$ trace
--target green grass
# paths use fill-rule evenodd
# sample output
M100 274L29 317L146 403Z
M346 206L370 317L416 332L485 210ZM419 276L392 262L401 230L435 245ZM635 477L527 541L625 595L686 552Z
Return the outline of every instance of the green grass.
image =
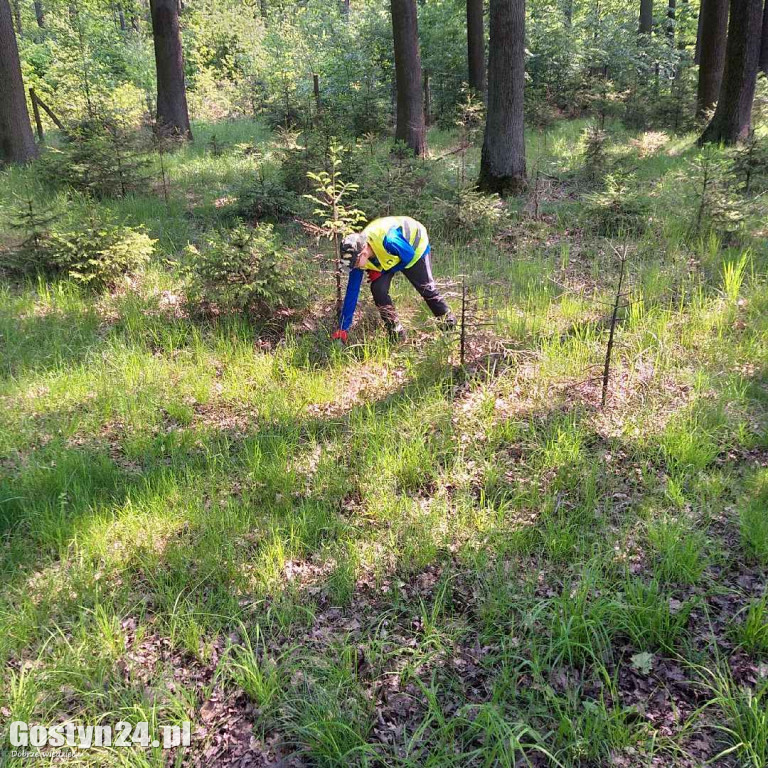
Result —
M768 326L764 224L757 209L734 241L715 234L690 239L687 185L694 137L646 137L613 127L610 156L633 166L655 223L630 243L629 284L633 301L618 326L607 409L600 409L599 381L607 335L603 320L618 276L614 251L583 222L582 123L557 123L544 138L531 134L528 149L562 184L542 199L540 220L517 214L517 200L499 237L468 239L434 223L435 272L441 282L463 271L491 326L475 330L469 367L459 370L456 340L439 335L405 280L394 281L394 296L416 341L395 348L368 321L353 329L351 346L339 354L328 350L329 315L316 307L317 330L296 325L280 336L239 318L195 321L167 302L184 291L177 261L185 244L228 222L215 202L233 193L255 166L236 145L255 142L272 164L276 145L264 127L245 121L193 128L196 142L168 158L172 193L168 207L156 192L101 204L160 239L157 259L131 286L94 298L66 281L6 282L0 289L0 653L6 672L0 703L15 718L44 723L138 720L206 726L194 747L202 751L226 731L217 702L241 715L254 737L283 754L297 751L310 766L507 766L686 765L693 733L707 734L710 751L752 768L765 764L765 685L738 674L765 657L765 597L757 592L768 567L766 457ZM79 753L82 765L164 765L161 751ZM635 654L651 658L646 689L670 691L669 711L637 694ZM423 167L437 189L452 189L459 157L450 154ZM0 203L30 180L30 169L3 172ZM290 222L279 233L300 252L317 251ZM413 194L414 210L428 220L437 216L429 191ZM457 137L444 131L431 142L436 156L452 151ZM712 620L724 592L735 597L732 614ZM506 357L487 356L489 335L505 341ZM207 145L213 132L224 149L215 158ZM330 303L333 290L318 271L318 284ZM475 174L479 151L468 151L469 174ZM695 698L671 668L704 693ZM729 654L748 661L725 673ZM657 725L673 710L672 729Z

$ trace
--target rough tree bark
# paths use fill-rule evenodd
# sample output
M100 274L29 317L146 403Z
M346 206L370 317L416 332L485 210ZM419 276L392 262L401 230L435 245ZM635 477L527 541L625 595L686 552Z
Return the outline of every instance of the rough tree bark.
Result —
M189 120L184 75L183 54L179 26L179 20L177 0L150 0L157 78L157 118L158 124L187 138L192 138Z
M676 0L668 0L666 31L670 42L674 42L676 19Z
M709 142L720 142L726 144L733 144L748 137L750 129L752 105L754 96L760 53L763 5L762 0L731 0L724 69L718 101L714 116L698 141L700 145Z
M701 0L697 20L697 30L695 47L694 58L694 64L700 64L701 41L702 31L702 27L704 7L707 0Z
M34 139L30 122L20 65L17 42L14 32L11 8L7 0L0 0L0 166L8 163L23 164L34 158L38 151Z
M485 46L483 13L484 0L467 0L466 6L467 22L468 77L468 81L470 88L479 94L483 94L485 87Z
M405 142L420 157L426 153L426 132L422 88L422 75L418 36L416 0L391 0L397 97L396 118L396 139Z
M641 0L640 3L639 28L639 33L650 35L652 31L653 23L653 0Z
M696 117L701 120L718 100L725 60L729 0L704 0L700 11L702 19L700 37L701 41L700 54L700 65L698 77L697 104Z
M761 47L759 65L759 70L768 75L768 0L766 0L763 15L762 26Z
M34 5L36 20L38 27L42 29L45 27L45 17L44 8L41 0L35 0Z
M490 0L490 38L488 80L488 106L478 185L482 190L503 194L519 192L526 184L526 174L524 130L525 25L525 0Z

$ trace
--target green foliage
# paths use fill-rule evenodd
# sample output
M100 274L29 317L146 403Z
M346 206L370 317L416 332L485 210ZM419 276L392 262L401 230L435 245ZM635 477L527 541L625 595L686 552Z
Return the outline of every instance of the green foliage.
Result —
M9 223L12 230L21 234L23 238L22 242L13 250L13 255L18 261L16 266L23 272L23 264L45 263L50 254L50 245L51 225L58 219L58 213L51 207L38 203L33 193L29 192L23 197L17 197L9 218Z
M768 596L761 599L751 601L742 613L741 621L734 626L733 631L734 639L743 646L746 651L764 656L768 655Z
M121 278L136 274L149 260L154 251L155 240L151 239L141 228L134 228L116 223L109 214L90 212L73 228L71 223L47 229L38 229L32 238L28 238L16 249L3 259L5 269L15 274L30 274L39 273L51 276L65 276L96 291L114 287ZM27 219L25 226L48 226L53 219L32 213L33 219Z
M725 748L712 759L718 760L726 755L733 756L738 760L737 765L747 768L761 768L768 763L768 681L761 679L754 687L736 683L730 670L726 665L719 665L713 670L705 669L701 670L705 686L712 696L707 705L717 709L717 717L714 727L726 740Z
M648 537L654 556L654 574L661 583L695 584L703 572L706 562L703 552L705 541L702 532L694 530L682 520L663 518L650 524L648 528Z
M246 220L255 222L262 221L284 221L291 218L297 213L300 206L298 197L291 191L285 189L276 179L259 179L254 183L249 184L236 193L236 201L234 210L237 216Z
M249 179L236 193L236 202L233 209L236 215L248 221L283 221L295 215L300 207L300 201L296 194L284 186L275 170L261 159L257 158L255 179Z
M683 634L693 607L692 601L684 602L676 600L654 580L646 584L639 580L631 580L626 583L623 602L619 604L617 622L636 647L643 650L672 650Z
M452 195L453 189L443 184L439 184L421 159L414 158L412 153L400 153L396 145L392 154L376 155L369 159L363 159L364 150L358 152L355 161L360 167L355 176L359 189L355 200L365 211L374 211L380 215L392 215L401 214L405 211L429 226L431 230L440 224L439 216L432 219L433 209L432 200Z
M149 160L145 152L143 137L120 121L103 117L82 122L70 130L66 142L61 150L53 150L44 157L43 172L51 184L65 184L78 191L99 198L120 198L146 187L149 174L148 170Z
M615 81L601 75L588 77L582 92L582 97L585 101L589 111L597 115L597 124L593 139L597 139L597 132L605 129L606 121L620 116L623 111L622 99L625 95L618 91ZM589 140L586 148L589 152Z
M466 242L478 238L491 238L509 219L506 205L497 194L487 195L468 188L460 189L454 200L436 200L435 210L431 217L432 229L444 238L458 242Z
M188 297L192 305L207 312L226 313L243 313L256 317L268 317L277 309L298 306L305 297L305 288L295 268L292 258L280 245L272 225L263 224L253 228L241 224L230 231L213 234L199 250L194 246L187 247L189 287Z
M700 236L712 232L727 236L733 236L739 230L746 215L745 205L729 183L726 160L711 147L705 147L689 164L688 176L692 185L692 201L695 211L691 231L694 236Z
M155 241L139 228L133 228L117 224L107 216L97 217L91 214L82 227L71 231L54 231L51 236L50 263L43 267L45 271L56 271L94 289L113 287L121 277L135 274L148 262L154 250Z
M359 184L343 181L340 168L344 149L342 145L332 141L329 150L329 159L330 171L308 172L307 177L316 183L315 194L308 194L303 196L317 205L313 212L322 222L320 226L321 236L335 241L354 230L365 221L365 213L361 210L350 206L346 201L358 191Z
M740 509L740 528L742 547L749 558L763 565L768 564L768 516L765 511L768 507L768 472L762 472L754 482L753 496Z
M602 178L606 171L608 162L606 150L607 144L607 133L601 128L593 124L585 129L583 137L584 147L584 157L585 161L584 174L587 179L594 182Z
M768 142L765 137L759 137L753 130L746 140L731 150L731 172L735 178L738 186L746 195L765 188L768 177Z
M648 223L649 209L647 201L637 184L633 184L632 176L610 174L605 174L603 190L590 193L584 196L585 206L585 221L597 234L605 236L615 236L628 233L638 234L643 232Z

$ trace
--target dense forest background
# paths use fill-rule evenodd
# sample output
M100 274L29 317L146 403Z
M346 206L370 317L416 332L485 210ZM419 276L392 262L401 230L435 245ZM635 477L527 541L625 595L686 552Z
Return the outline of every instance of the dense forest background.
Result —
M275 125L298 124L314 114L313 74L319 75L322 104L360 135L368 131L385 132L393 120L395 99L392 25L387 2L226 2L181 2L185 70L191 119L208 121L239 117L263 117ZM679 2L678 7L647 3L654 15L645 35L638 35L640 2L537 2L527 2L526 58L528 115L534 125L560 116L581 116L597 102L634 125L691 127L695 109L696 71L694 64L699 2ZM81 119L107 110L135 124L155 114L156 82L149 3L65 2L12 2L26 85L35 89L63 120ZM439 1L418 3L421 62L431 86L430 121L450 125L468 86L466 2Z
M386 133L394 119L396 98L392 28L388 4L381 2L324 3L264 2L180 3L185 73L191 119L207 121L249 117L288 127L307 124L321 105L344 131ZM532 126L546 126L555 118L588 115L622 119L628 126L670 128L681 131L693 128L696 111L701 13L698 2L642 3L532 0L526 4L526 121ZM156 75L149 3L57 2L10 0L19 44L24 79L64 122L111 114L132 125L151 121L156 113ZM467 63L467 3L437 0L417 4L423 82L429 84L428 122L443 126L452 125L473 79ZM728 3L714 0L721 23L705 41L705 64L712 45L723 46ZM750 12L747 4L734 6L736 15ZM314 74L318 76L319 92L314 92ZM482 78L471 86L482 91ZM759 42L761 30L751 29ZM480 28L483 49L487 37Z

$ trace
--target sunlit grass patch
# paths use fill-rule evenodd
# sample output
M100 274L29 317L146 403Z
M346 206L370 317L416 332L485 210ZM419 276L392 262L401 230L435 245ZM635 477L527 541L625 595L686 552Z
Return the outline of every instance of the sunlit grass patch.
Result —
M752 484L752 492L748 498L744 500L740 508L740 529L742 546L746 555L764 565L768 562L768 475L763 471L757 475Z

